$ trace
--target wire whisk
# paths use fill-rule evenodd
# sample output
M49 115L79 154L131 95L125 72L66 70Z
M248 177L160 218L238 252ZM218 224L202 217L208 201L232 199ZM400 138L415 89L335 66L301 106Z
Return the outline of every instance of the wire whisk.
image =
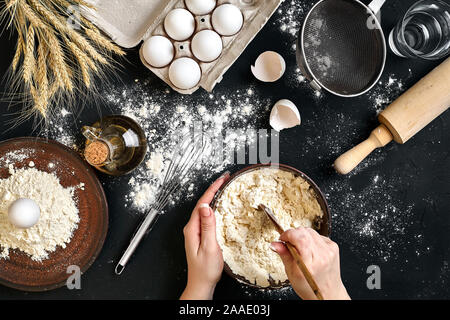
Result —
M181 186L189 177L189 173L194 166L200 164L203 156L209 150L211 145L208 135L201 133L195 133L185 138L175 149L167 169L162 183L157 194L155 202L145 216L132 238L128 247L122 256L115 269L117 275L121 274L132 255L143 238L153 227L159 216L163 211L175 193L179 190Z

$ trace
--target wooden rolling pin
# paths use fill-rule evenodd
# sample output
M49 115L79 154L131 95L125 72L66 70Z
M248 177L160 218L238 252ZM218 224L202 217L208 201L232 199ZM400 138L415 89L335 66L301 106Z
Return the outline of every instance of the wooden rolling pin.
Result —
M373 151L377 148L383 147L393 140L402 145L450 107L450 58L447 59L385 109L378 118L381 125L373 131L368 139L342 155L335 161L334 166L337 172L341 174L348 174Z

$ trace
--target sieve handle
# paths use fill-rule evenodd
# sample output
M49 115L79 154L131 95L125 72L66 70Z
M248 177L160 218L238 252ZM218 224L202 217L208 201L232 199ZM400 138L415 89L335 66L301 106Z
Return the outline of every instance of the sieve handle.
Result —
M371 11L375 14L378 14L384 4L386 0L373 0L368 6Z

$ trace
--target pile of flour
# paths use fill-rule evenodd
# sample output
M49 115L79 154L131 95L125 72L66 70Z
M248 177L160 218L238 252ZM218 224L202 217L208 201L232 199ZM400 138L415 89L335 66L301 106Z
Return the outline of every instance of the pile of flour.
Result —
M263 204L272 209L274 214L284 230L299 227L312 227L315 218L323 216L323 212L310 185L303 178L294 176L292 173L274 168L264 168L247 173L239 177L230 184L219 199L216 211L217 231L217 239L222 249L224 260L235 274L241 275L250 282L263 287L269 287L271 278L277 283L284 283L287 279L284 266L279 256L270 249L270 243L279 239L279 234L265 214L258 209L259 204Z
M35 261L41 261L47 259L50 253L56 250L58 246L65 248L70 241L74 232L77 228L79 221L78 209L74 199L74 188L64 188L55 174L41 171L35 168L29 168L15 169L10 163L9 168L10 176L6 179L0 180L0 258L8 258L10 249L17 249L27 254ZM10 222L8 216L8 208L18 198L26 198L34 200L40 207L41 215L37 224L27 229L19 229Z

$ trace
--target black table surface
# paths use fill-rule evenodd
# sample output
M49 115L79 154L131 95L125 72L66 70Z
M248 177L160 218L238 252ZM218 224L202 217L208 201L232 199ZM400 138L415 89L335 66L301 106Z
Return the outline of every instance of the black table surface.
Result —
M288 73L296 68L295 55L292 48L295 38L281 31L278 21L284 14L276 13L225 75L223 80L213 91L218 94L224 90L236 90L253 83L260 89L259 94L274 101L287 97L299 106L303 121L301 126L280 133L280 162L297 167L311 176L326 194L332 211L332 239L340 245L342 278L351 296L356 299L383 299L450 298L450 172L448 168L450 161L450 113L446 112L404 145L393 143L371 155L363 168L348 177L338 176L330 166L340 153L366 138L377 125L376 113L370 105L374 92L383 92L383 85L379 84L369 93L357 98L340 98L327 94L321 99L316 99L307 85L289 86L283 81L267 84L257 82L248 70L260 52L271 50L281 53L286 59ZM110 224L104 248L92 267L82 276L81 290L70 290L63 288L41 293L27 293L0 286L0 299L176 299L182 292L186 279L186 265L182 230L195 203L195 199L180 203L160 219L121 277L114 275L114 266L139 220L135 215L127 214L119 195L120 178L114 184L112 178L99 175L106 192L110 208ZM386 83L392 73L401 80L407 89L442 61L424 61L398 58L389 51L382 82ZM292 290L274 291L262 291L249 288L224 275L218 285L215 294L215 299L297 299ZM154 85L147 90L163 90L167 87L141 65L136 48L127 51L127 59L115 83L131 83L136 79L151 79ZM18 106L8 110L7 102L1 102L0 141L15 137L36 135L30 120L12 129L10 123ZM382 10L382 25L386 35L414 0L401 1L388 1ZM5 32L1 36L1 74L7 73L15 49L15 36ZM101 102L89 103L80 115L77 123L91 123L98 118L97 107L106 115L111 110ZM380 266L381 273L381 290L369 290L366 283L368 277L367 268L372 265ZM289 0L282 4L282 12L299 0ZM200 190L204 190L215 177L203 182ZM305 9L311 7L315 1L303 1ZM269 128L267 115L260 128ZM299 22L306 12L297 12ZM3 81L1 92L9 91ZM239 166L231 166L230 170L235 171Z

